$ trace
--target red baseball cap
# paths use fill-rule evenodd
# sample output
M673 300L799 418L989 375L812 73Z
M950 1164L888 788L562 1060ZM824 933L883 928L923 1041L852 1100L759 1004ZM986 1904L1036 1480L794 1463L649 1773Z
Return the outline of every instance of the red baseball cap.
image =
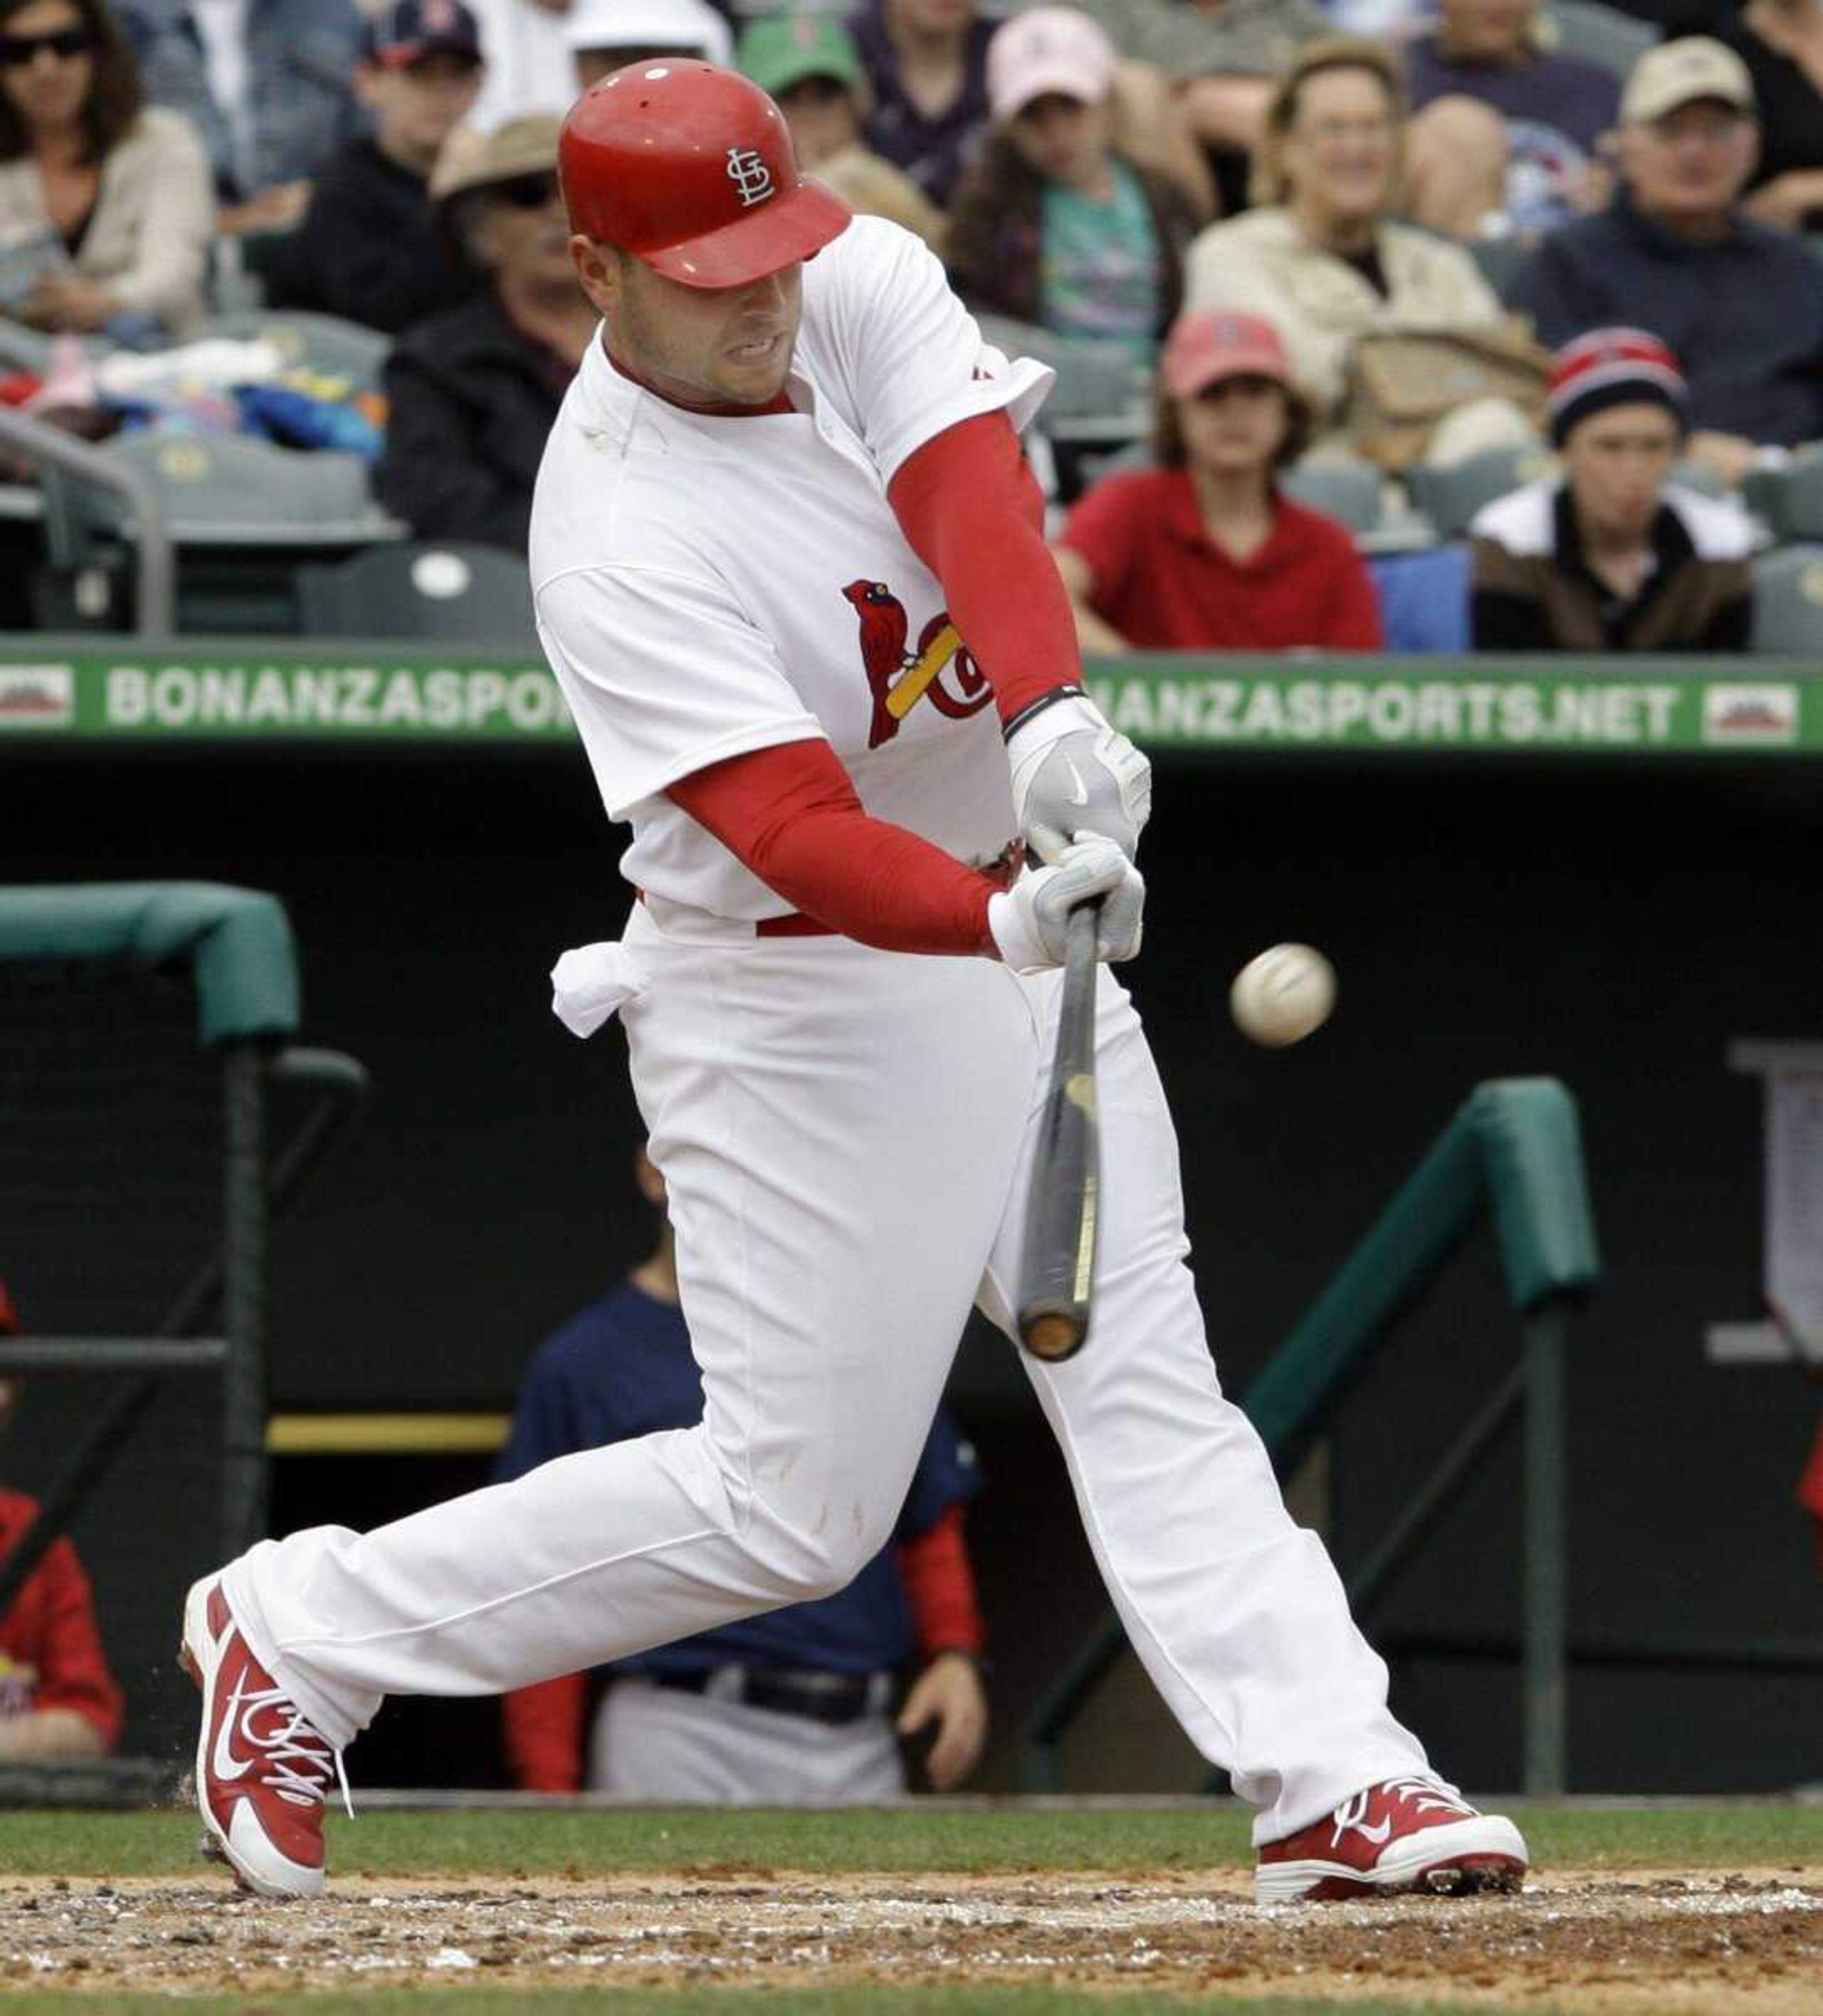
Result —
M1270 322L1256 315L1226 311L1190 311L1181 314L1171 327L1160 358L1159 373L1168 391L1176 398L1192 398L1216 383L1239 376L1266 376L1288 386L1292 382L1290 362L1277 330Z
M18 1335L22 1333L22 1327L4 1280L0 1280L0 1336Z

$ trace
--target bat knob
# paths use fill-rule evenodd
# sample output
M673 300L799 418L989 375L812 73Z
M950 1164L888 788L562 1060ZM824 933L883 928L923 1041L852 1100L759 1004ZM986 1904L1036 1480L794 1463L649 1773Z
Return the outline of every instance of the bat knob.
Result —
M1085 1319L1065 1312L1047 1312L1030 1315L1021 1325L1021 1336L1027 1349L1035 1356L1047 1363L1061 1363L1075 1355L1086 1340L1088 1327Z

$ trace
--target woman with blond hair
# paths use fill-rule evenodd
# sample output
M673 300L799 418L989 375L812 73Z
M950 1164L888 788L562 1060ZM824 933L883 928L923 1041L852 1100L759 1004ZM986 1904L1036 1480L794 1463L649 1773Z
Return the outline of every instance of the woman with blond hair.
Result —
M1270 101L1252 171L1253 210L1204 229L1191 246L1187 264L1187 305L1259 315L1274 322L1284 338L1297 380L1314 403L1320 436L1340 428L1355 343L1371 329L1497 329L1504 322L1502 306L1466 251L1396 220L1407 115L1404 85L1396 56L1378 42L1336 37L1307 44L1292 63ZM1479 410L1494 402L1476 401L1475 448L1532 435L1516 408L1493 417ZM1447 421L1428 450L1431 459L1451 460L1471 446Z

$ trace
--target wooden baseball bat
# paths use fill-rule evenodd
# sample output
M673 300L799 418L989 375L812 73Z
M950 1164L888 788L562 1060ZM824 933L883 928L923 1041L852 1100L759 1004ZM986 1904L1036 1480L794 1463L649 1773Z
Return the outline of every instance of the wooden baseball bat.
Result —
M1078 905L1069 916L1057 1046L1028 1203L1018 1313L1019 1334L1027 1350L1047 1363L1061 1363L1080 1351L1088 1336L1098 1205L1098 1150L1094 1047L1097 904Z

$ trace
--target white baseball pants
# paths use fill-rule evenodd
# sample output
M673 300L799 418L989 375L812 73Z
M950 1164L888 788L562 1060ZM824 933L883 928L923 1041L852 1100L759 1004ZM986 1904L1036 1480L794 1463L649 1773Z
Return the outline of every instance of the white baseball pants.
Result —
M906 1792L903 1769L891 1719L883 1713L864 1715L846 1724L833 1725L735 1701L661 1688L641 1676L629 1676L610 1685L592 1725L587 1782L590 1788L650 1802L775 1805L877 1804L899 1799Z
M890 955L840 938L758 938L694 913L658 924L639 905L617 951L635 1091L670 1193L683 1298L706 1395L701 1425L575 1455L363 1535L327 1527L259 1544L226 1571L229 1597L254 1649L329 1741L346 1745L389 1693L487 1694L571 1672L841 1586L889 1537L971 1302L1008 1329L1061 976L1019 977L992 960ZM1138 1017L1123 989L1104 970L1097 1009L1102 1208L1092 1340L1079 1357L1054 1368L1023 1360L1065 1458L1090 1545L1136 1651L1194 1744L1259 1809L1256 1840L1294 1831L1370 1783L1426 1769L1422 1749L1387 1711L1385 1669L1358 1633L1321 1543L1292 1523L1256 1432L1219 1388L1187 1266L1174 1133Z

